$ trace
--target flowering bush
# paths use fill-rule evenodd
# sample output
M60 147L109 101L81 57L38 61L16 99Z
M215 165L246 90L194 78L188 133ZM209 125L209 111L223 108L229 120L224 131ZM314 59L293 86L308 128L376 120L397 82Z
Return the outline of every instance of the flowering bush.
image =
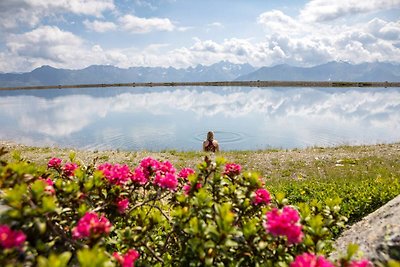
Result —
M280 193L273 195L268 188L268 181L264 183L257 173L242 172L240 164L227 163L219 157L214 163L207 158L194 169L184 168L177 172L170 162L148 157L131 166L107 163L87 165L75 162L72 155L70 161L64 164L57 158L51 158L46 168L23 161L0 164L1 203L7 208L0 218L0 245L5 249L0 252L0 265L74 266L248 266L364 266L369 261L356 261L349 257L336 262L330 262L325 258L332 250L333 228L342 227L346 219L340 215L340 201L330 199L323 203L300 203L289 205L284 195Z

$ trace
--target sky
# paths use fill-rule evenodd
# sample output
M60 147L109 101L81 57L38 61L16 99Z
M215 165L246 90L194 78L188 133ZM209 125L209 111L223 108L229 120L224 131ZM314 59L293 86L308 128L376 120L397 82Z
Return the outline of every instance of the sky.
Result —
M248 63L256 67L271 66L284 63L299 66L312 66L332 61L344 61L356 64L364 62L388 62L400 64L400 0L205 0L0 0L0 72L27 72L43 65L48 65L58 68L81 69L91 65L112 65L124 68L140 66L185 68L198 65L209 65L225 60L234 63Z

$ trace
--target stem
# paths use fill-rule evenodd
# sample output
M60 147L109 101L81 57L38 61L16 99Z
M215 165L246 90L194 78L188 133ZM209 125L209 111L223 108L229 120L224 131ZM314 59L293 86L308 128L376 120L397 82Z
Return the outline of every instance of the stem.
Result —
M150 252L157 260L163 264L164 264L164 262L162 258L157 255L156 255L155 251L150 248L147 244L142 244L143 246L147 248Z

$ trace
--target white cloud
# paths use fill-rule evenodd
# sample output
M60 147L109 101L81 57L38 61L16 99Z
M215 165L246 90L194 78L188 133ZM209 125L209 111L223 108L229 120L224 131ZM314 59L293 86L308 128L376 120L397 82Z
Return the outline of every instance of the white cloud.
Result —
M7 39L7 46L11 54L34 61L38 60L63 63L69 62L71 59L70 55L72 50L80 49L83 42L80 38L69 32L63 31L54 26L42 26L29 32L22 34L11 34Z
M353 16L358 14L381 11L382 10L387 10L400 7L400 1L396 0L365 0L361 1L357 0L337 0L333 1L319 0L311 0L306 4L304 9L301 10L300 14L300 18L305 21L324 22L334 20L341 17L351 15Z
M117 25L116 24L112 22L95 20L93 21L84 20L83 23L87 29L97 32L101 33L114 30L117 29Z
M146 33L154 31L173 31L175 28L174 24L167 18L142 18L132 15L125 15L119 19L119 23L124 30L134 33Z
M27 25L31 27L38 25L42 18L48 16L56 16L56 14L69 13L80 15L86 15L98 17L101 17L103 13L108 10L114 10L115 6L114 5L113 0L67 0L69 1L61 0L15 0L9 1L0 1L0 26L7 29L14 28L21 24Z

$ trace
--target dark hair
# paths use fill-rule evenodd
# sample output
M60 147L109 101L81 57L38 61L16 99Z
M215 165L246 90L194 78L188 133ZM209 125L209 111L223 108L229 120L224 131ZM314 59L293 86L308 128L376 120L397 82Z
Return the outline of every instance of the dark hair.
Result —
M207 134L207 140L213 140L214 138L214 133L211 131L210 130Z

